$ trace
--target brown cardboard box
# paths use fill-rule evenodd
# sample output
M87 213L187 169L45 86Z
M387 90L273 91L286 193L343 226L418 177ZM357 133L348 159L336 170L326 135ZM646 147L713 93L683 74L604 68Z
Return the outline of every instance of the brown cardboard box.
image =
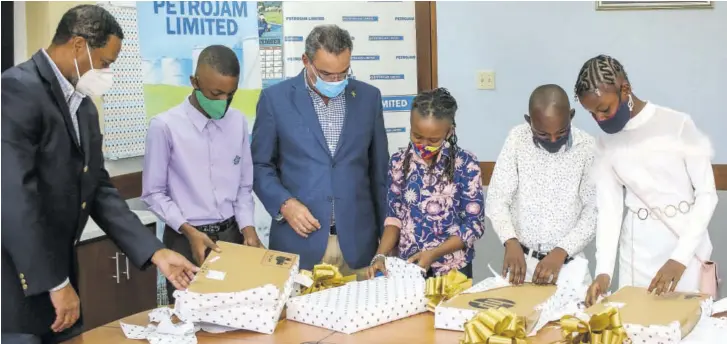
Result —
M609 302L625 304L619 311L623 324L636 324L644 326L655 325L667 326L674 321L679 321L682 338L689 334L701 317L701 302L709 297L705 295L696 293L683 293L679 292L669 293L658 296L650 294L646 288L632 287L624 287L605 299L600 303L592 306L585 311L592 315L605 310Z
M221 253L212 252L207 258L187 291L176 291L175 312L179 318L185 321L215 324L232 329L241 329L270 334L274 331L281 313L288 298L293 289L295 276L298 272L299 256L292 254L222 242L218 242Z
M219 253L212 251L201 266L201 270L187 290L198 293L218 293L237 292L255 288L268 284L272 284L282 291L291 274L290 270L298 265L298 255L219 241L218 245L223 252ZM224 279L214 278L218 272L224 273Z
M503 307L508 309L517 315L525 318L526 332L529 332L539 319L540 312L535 310L536 306L548 300L556 291L556 285L542 286L531 284L524 284L519 286L512 286L494 289L479 293L461 294L438 306L435 312L435 328L458 330L462 331L464 323L472 318L477 312L489 309Z

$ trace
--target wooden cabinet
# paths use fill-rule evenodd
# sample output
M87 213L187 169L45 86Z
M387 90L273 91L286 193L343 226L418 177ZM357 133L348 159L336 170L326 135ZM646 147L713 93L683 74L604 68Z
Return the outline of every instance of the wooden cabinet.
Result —
M127 316L156 307L157 299L157 269L153 266L142 271L133 266L129 260L117 246L107 236L80 243L77 248L77 252L79 263L79 291L85 331L89 330Z

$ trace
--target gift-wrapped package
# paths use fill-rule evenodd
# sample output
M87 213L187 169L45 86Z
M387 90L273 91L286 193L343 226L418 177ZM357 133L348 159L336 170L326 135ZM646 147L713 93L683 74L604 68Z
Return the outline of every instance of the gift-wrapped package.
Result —
M545 302L556 293L556 285L541 286L527 283L519 286L509 286L492 289L481 292L465 292L439 305L435 310L435 328L462 331L466 322L474 318L478 313L492 309L504 308L524 320L526 332L530 332L538 321L541 312L537 307Z
M711 299L707 295L695 293L686 293L678 292L668 293L658 296L650 294L645 288L633 287L625 287L585 310L588 315L600 314L610 307L619 311L624 328L628 336L633 342L644 343L679 343L683 337L690 333L703 316L709 316L710 312L704 315L703 308L711 306Z
M218 242L221 253L212 252L208 257L186 291L175 291L175 313L182 321L203 324L212 324L231 329L242 329L269 334L273 333L284 306L294 286L294 278L298 273L299 257L293 254L222 242Z
M588 271L588 261L577 257L562 269L556 285L541 286L528 283L518 286L513 286L490 266L488 266L492 276L478 283L451 299L438 305L435 309L435 328L459 331L465 331L465 323L471 320L479 313L497 309L501 307L523 320L528 335L532 335L551 321L557 321L564 315L574 313L581 309L579 305L583 300L588 286L584 284L583 280Z
M386 258L386 264L388 276L375 278L370 280L355 282L351 282L341 286L291 298L288 300L286 313L287 319L348 334L356 332L403 318L426 311L425 282L420 268L397 258Z

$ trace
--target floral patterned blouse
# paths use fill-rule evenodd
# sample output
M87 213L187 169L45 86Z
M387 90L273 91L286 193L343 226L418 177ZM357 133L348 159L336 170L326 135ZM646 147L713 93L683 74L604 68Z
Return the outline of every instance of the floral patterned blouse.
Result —
M472 153L459 149L455 158L454 182L450 183L445 177L449 151L448 143L446 144L431 168L412 150L404 150L396 153L392 156L389 164L387 201L388 205L386 225L393 225L401 228L398 249L400 258L406 259L420 251L436 248L453 235L459 236L465 244L465 249L444 256L432 263L431 268L435 275L445 274L453 269L462 269L474 259L474 242L482 236L484 231L484 196L479 165L476 158ZM411 154L407 181L402 186L403 172L403 165L405 154Z

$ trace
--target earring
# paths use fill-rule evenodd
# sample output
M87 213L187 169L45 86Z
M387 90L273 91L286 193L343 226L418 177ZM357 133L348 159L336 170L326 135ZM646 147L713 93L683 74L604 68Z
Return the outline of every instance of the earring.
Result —
M628 100L627 105L629 109L629 111L633 111L634 104L631 93L628 96Z

